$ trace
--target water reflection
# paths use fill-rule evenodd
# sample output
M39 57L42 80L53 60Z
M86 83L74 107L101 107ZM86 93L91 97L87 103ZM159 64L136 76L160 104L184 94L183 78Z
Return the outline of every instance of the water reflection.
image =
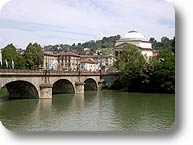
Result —
M31 113L32 114L36 109L38 105L38 100L34 99L35 100L31 99L30 102L28 99L28 101L24 99L25 100L5 100L0 103L0 120L1 120L3 125L7 128L11 130L16 130L20 129L21 126L29 122L30 122L30 117L28 120L28 116L29 118Z
M99 95L99 91L86 91L84 97L84 99L85 107L89 107L95 105L98 101Z
M57 95L53 95L52 102L52 106L53 110L59 113L62 112L66 111L72 106L74 97L74 94L59 94Z
M38 103L36 107L36 110L32 113L34 114L30 114L31 118L40 118L38 119L44 118L49 116L52 111L52 100L50 99L40 99L39 98Z
M73 105L78 109L83 109L84 107L84 94L75 94L74 96Z
M38 131L74 131L81 130L94 131L133 130L131 131L138 130L142 131L155 130L164 130L170 128L170 127L174 121L175 111L175 100L174 95L145 94L132 94L120 92L108 91L99 92L95 91L89 91L84 94L67 94L53 95L52 99L38 99L15 100L0 100L0 119L6 128L13 130L22 130L29 131L33 130Z
M115 118L115 120L122 130L148 131L149 130L153 131L156 130L165 130L170 128L174 121L175 111L175 104L174 96L172 95L161 95L161 97L158 97L158 94L142 94L144 95L138 94L126 94L119 97L114 97L113 102L114 106L113 109L115 112L114 120Z

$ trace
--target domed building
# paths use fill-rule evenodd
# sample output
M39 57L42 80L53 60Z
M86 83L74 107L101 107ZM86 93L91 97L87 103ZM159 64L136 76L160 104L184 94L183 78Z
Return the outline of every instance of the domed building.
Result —
M153 56L153 51L151 42L146 38L145 37L145 36L141 34L136 31L130 31L124 35L118 40L116 41L115 46L114 52L115 56L117 56L121 54L122 52L122 48L123 48L125 44L131 44L139 47L140 49L141 47L141 52L144 56L151 57Z

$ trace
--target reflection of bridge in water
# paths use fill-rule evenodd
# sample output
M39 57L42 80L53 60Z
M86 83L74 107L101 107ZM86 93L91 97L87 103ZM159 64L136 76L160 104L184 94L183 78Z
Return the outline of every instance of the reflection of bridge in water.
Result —
M104 80L102 78L109 75L104 75L103 76L98 72L61 72L45 71L41 71L9 70L0 70L0 89L5 86L6 86L7 89L9 93L9 97L14 98L52 98L52 94L61 94L68 93L83 94L85 89L86 90L97 90L101 88L104 84ZM111 74L108 76L112 76L112 74Z
M98 94L101 92L97 91L89 91L92 93L86 93L86 97L85 99L85 94L67 94L63 95L63 94L53 96L53 99L33 99L27 100L29 99L11 100L12 101L8 100L9 101L9 105L6 104L7 101L4 101L4 103L0 104L0 117L4 118L3 119L2 122L5 127L11 130L23 131L24 130L26 131L30 129L33 130L39 130L43 131L45 126L48 125L46 129L53 128L49 130L63 130L57 125L60 124L65 124L62 122L64 122L63 118L68 117L65 119L71 119L70 114L76 113L74 114L77 115L80 111L81 110L86 110L92 106L94 105L87 105L90 104L95 104L98 99ZM87 99L89 94L89 100ZM55 122L55 118L57 119ZM13 126L14 123L14 128Z

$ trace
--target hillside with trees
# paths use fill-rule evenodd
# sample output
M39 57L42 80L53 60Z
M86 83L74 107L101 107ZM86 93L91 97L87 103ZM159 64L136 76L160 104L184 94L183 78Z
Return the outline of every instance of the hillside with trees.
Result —
M85 54L84 49L85 48L90 48L91 50L91 54L95 53L96 50L102 50L106 51L105 48L113 48L115 44L116 40L120 39L120 35L115 35L117 36L104 37L100 40L91 40L83 43L79 43L75 44L75 43L71 45L67 44L63 44L49 45L45 46L44 49L50 51L57 53L57 52L68 51L73 52L79 54ZM155 38L151 37L149 41L152 42L152 46L154 50L161 50L166 49L171 46L174 46L175 38L175 37L172 39L167 38L169 37L163 36L161 39L161 41L156 40ZM104 54L106 53L105 51Z
M114 45L116 41L116 40L120 39L120 35L115 35L117 36L104 37L100 40L95 40L97 41L91 40L83 43L79 43L75 44L75 43L71 45L65 44L51 45L46 46L43 48L49 51L56 52L66 51L70 51L78 54L85 54L84 49L85 48L90 48L91 50L91 54L95 53L96 50L106 48L110 48L114 47Z

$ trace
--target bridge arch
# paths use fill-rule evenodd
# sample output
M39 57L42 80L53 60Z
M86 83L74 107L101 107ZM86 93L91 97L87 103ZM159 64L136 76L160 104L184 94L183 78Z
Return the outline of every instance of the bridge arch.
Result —
M75 88L72 82L67 79L61 79L57 80L57 81L53 83L52 93L55 94L64 94L75 93Z
M11 98L39 98L39 94L38 90L35 85L34 85L31 83L27 81L20 80L16 80L14 81L8 82L4 84L3 85L2 87L6 86L9 95L7 95Z
M85 78L84 85L84 90L98 90L98 84L96 80L92 78L87 78L86 80Z

